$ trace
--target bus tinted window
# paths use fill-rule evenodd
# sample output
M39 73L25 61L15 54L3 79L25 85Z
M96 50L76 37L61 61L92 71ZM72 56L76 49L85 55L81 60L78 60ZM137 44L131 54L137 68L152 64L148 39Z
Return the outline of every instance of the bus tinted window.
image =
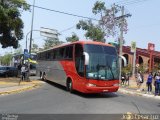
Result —
M69 46L65 48L65 53L64 58L67 59L72 59L73 57L73 46Z
M103 53L112 55L116 55L117 54L115 48L113 47L107 46L95 45L87 44L88 45L84 45L86 46L84 47L86 52L93 53Z
M65 48L60 48L59 51L59 58L62 59L63 59Z
M36 60L37 59L37 55L35 54L31 54L30 57L32 60Z
M76 69L78 74L83 77L84 75L84 60L83 53L83 49L82 45L78 44L76 44L75 47L75 63Z
M41 53L38 54L38 59L41 60L58 60L69 59L73 59L73 45L69 46L63 47L62 48L58 48L53 50L45 51Z
M56 58L56 50L53 50L53 60L57 59Z
M98 45L91 45L87 44L86 46L85 44L85 51L89 52L90 53L102 53L103 51L103 50L102 46Z
M112 55L116 55L117 53L115 48L113 47L107 46L102 47L104 48L104 53L107 54Z

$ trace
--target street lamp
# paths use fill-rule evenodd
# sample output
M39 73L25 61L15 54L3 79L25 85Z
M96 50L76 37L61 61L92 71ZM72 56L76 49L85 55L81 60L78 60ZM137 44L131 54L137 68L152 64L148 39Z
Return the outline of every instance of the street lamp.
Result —
M55 29L53 29L41 27L41 29L39 30L33 30L33 29L26 34L26 50L28 45L27 46L28 41L27 43L28 36L30 33L31 35L33 31L37 31L40 32L40 35L46 37L51 38L58 39L58 31ZM30 38L30 46L29 51L31 51L32 41ZM29 53L30 55L30 52Z
M28 41L27 43L28 35L34 31L41 31L39 30L31 30L33 31L29 31L26 35L26 50L28 45L27 46ZM31 40L30 41L30 45L32 45ZM30 47L30 49L31 49L31 48Z

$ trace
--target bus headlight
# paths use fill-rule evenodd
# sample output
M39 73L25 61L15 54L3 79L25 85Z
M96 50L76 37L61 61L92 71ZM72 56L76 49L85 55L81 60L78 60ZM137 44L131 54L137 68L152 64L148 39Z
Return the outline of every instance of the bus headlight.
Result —
M91 83L88 83L87 86L90 87L96 87L96 85Z

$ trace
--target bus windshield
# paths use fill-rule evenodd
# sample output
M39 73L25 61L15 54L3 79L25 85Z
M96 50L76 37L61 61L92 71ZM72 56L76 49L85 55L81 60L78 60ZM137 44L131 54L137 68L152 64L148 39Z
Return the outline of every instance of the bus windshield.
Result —
M30 57L30 59L35 60L37 60L37 55L35 54L31 54Z
M88 44L84 46L84 51L88 53L89 55L89 65L86 66L86 77L90 79L109 80L119 79L119 73L118 58L117 53L114 47L106 46L96 45L92 45Z

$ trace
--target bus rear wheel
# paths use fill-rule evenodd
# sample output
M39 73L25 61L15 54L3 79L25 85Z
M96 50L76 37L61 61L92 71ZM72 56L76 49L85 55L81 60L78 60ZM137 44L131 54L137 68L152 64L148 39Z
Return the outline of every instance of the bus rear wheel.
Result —
M67 82L67 90L71 93L73 93L74 89L73 91L73 85L72 80L68 79Z

